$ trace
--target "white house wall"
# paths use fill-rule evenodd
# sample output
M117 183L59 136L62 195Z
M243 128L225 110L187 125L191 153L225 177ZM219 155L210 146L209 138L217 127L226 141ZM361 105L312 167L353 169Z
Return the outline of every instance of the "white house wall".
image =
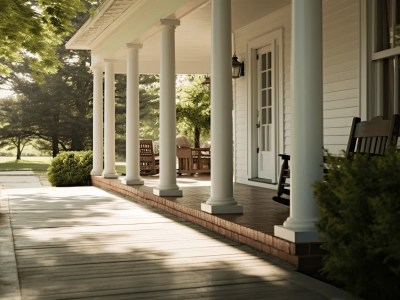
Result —
M324 97L324 144L326 149L335 154L346 148L352 117L360 115L360 81L359 77L360 65L360 34L359 1L349 0L331 0L324 1L323 12L324 27L323 36L324 68L323 72L324 76L324 83L323 87Z
M326 149L335 154L346 147L352 116L360 116L359 85L359 56L360 50L359 27L359 2L354 0L324 0L323 5L323 20L324 24L323 39L323 55L324 71L323 75L324 127L324 144ZM291 4L237 30L234 34L234 47L239 60L245 60L245 64L250 63L246 61L247 55L248 43L258 37L278 29L283 29L283 83L282 111L283 120L279 120L281 135L278 139L280 153L290 153L290 116L291 112L290 77L291 22ZM249 104L248 97L248 82L246 78L246 76L235 80L234 85L236 98L234 102L235 134L235 181L241 183L262 186L274 187L248 180L249 176L249 166L248 145L250 141L248 125Z

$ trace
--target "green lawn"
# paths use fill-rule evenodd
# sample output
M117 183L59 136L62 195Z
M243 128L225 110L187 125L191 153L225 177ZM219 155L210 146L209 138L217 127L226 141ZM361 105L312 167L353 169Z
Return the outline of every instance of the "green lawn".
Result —
M10 157L0 157L0 171L32 171L36 173L42 173L46 172L49 166L51 161L51 157L23 157L20 161Z
M22 159L18 161L14 158L10 157L0 157L0 171L33 171L34 173L38 173L42 174L46 173L51 161L52 157L22 157ZM126 174L125 165L116 165L116 170L119 175Z
M119 175L125 174L126 172L126 166L124 165L116 165L116 170Z

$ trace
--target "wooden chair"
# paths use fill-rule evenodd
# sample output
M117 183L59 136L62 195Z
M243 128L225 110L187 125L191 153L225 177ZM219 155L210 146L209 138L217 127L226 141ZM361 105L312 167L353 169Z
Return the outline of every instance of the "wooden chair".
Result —
M210 148L192 148L193 167L194 173L210 173L211 171L211 152Z
M345 154L345 158L351 158L355 155L360 154L379 155L383 156L389 147L394 147L397 145L397 141L400 130L400 115L394 114L390 120L385 120L382 116L376 117L369 121L361 121L359 117L354 117L352 123L347 148ZM286 154L279 154L283 161L282 163L278 186L277 195L273 197L273 200L282 204L289 206L290 204L290 170L289 165L290 155Z
M210 160L210 148L188 148L184 147L182 148L177 148L178 168L177 172L179 176L186 173L193 175L196 173L210 173L211 169Z
M151 140L140 140L140 174L143 175L154 175L158 173L159 173L159 161L156 157L156 155L153 151L153 141Z
M177 156L178 160L178 168L177 172L179 176L185 173L189 173L189 174L193 175L193 166L192 149L190 148L185 147L181 148L177 148L176 151Z
M376 117L369 121L365 121L361 122L360 118L353 118L353 121L350 133L347 149L345 153L345 158L350 158L357 154L384 155L387 149L392 146L396 147L399 133L400 121L400 115L394 114L390 120L386 120L381 117Z

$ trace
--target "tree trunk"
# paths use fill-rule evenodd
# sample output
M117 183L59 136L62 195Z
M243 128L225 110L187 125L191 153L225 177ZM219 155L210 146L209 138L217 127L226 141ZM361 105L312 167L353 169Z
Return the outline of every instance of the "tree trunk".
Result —
M16 159L19 160L21 159L22 150L21 149L21 140L19 136L18 138L17 145L16 149L17 147L17 154Z
M52 138L52 156L55 157L58 155L59 151L58 144L59 144L58 137L57 135L53 135Z
M194 132L194 144L195 148L200 148L200 139L201 131L200 127L196 126L195 125Z
M59 112L57 112L53 114L53 126L55 126L55 128L53 128L52 137L52 156L55 157L58 155L59 151L59 136L58 132L59 124Z

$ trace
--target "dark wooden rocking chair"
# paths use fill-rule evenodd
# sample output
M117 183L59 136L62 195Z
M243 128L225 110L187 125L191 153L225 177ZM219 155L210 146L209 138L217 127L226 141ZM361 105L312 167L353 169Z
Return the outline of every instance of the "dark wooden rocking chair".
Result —
M159 161L156 157L156 155L153 151L153 141L151 140L140 140L140 174L143 175L154 175L158 173L159 173Z
M396 147L400 129L400 115L396 114L389 120L385 120L382 116L376 117L369 121L361 121L359 117L354 117L353 119L347 147L345 154L345 158L350 158L359 153L361 154L378 155L382 156L389 147ZM279 203L289 206L290 204L290 170L289 165L290 155L286 154L279 154L283 161L282 163L278 186L277 195L273 197L273 200Z

